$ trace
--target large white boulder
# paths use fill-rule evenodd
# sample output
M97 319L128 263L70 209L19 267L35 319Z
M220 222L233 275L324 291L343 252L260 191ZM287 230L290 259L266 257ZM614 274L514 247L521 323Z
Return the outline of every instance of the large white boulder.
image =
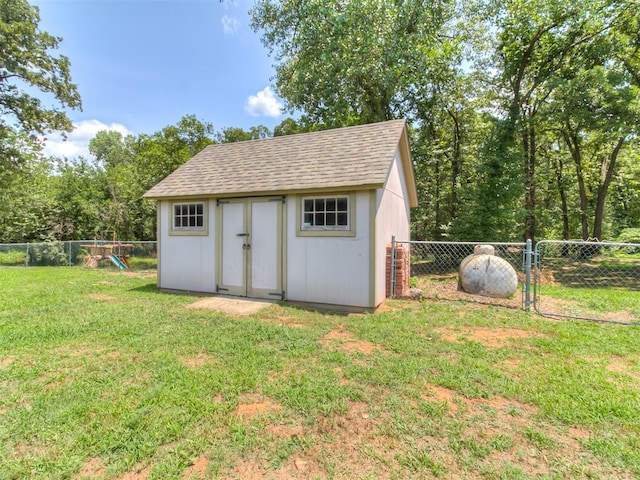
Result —
M510 263L503 259L494 255L483 253L475 253L462 260L459 271L460 279L460 283L464 291L468 293L500 298L507 298L514 294L517 289L517 273ZM476 251L487 251L487 249L476 249Z

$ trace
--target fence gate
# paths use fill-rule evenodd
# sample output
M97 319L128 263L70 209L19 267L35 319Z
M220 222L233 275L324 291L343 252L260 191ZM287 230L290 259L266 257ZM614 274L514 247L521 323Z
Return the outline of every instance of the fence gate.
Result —
M561 241L545 240L537 243L534 250L534 309L540 314L558 317L566 317L604 322L613 322L625 324L634 324L640 322L640 244L613 243L607 242Z

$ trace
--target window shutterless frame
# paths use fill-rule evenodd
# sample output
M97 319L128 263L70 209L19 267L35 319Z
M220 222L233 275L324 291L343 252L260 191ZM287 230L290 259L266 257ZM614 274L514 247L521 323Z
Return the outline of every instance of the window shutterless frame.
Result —
M169 220L170 224L169 235L208 235L208 201L204 200L199 201L176 201L170 203L169 214Z
M350 193L334 193L336 194L308 195L300 196L297 203L297 236L355 236L355 213L354 195Z

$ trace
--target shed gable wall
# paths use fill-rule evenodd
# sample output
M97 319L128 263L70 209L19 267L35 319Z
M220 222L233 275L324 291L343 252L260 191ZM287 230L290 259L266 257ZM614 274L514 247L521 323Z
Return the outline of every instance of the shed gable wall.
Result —
M393 234L397 240L408 240L410 236L410 208L406 182L401 159L401 152L397 148L387 179L383 188L377 191L377 207L375 215L376 233L375 242L376 246L375 259L375 305L380 303L386 298L386 247L391 241Z

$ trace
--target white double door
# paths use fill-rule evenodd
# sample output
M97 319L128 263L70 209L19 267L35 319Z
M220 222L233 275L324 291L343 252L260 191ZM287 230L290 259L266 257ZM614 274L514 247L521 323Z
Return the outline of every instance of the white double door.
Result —
M283 254L282 249L283 219L283 197L258 197L250 198L220 200L217 207L218 221L218 252L217 292L232 295L259 298L279 299L283 297L282 274Z

